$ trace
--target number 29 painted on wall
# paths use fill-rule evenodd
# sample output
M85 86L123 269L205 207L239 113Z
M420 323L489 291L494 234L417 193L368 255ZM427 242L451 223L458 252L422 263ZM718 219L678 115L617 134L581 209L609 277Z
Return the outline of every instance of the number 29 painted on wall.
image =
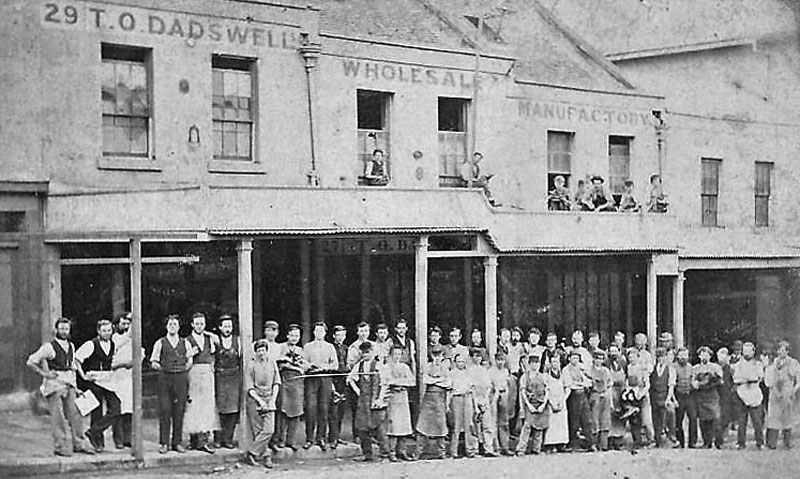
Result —
M71 5L67 5L60 9L58 5L51 3L47 3L45 6L46 12L44 18L45 21L56 23L62 23L73 24L77 23L78 19L78 12L77 8Z

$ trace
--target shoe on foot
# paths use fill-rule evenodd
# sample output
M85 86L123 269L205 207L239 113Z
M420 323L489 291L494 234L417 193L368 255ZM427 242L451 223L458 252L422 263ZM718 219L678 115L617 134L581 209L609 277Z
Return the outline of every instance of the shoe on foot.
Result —
M159 446L159 451L158 449L159 454L165 454L167 453L169 449L167 445L163 444Z
M213 454L216 452L207 444L197 448L198 451L205 452L209 454Z
M185 447L180 444L176 444L178 445L174 445L172 449L176 452L180 454L186 453L186 451Z
M63 450L57 450L53 452L56 456L65 457L72 457L73 453L68 452Z
M304 444L303 449L308 449L314 444L310 441L308 441Z
M266 457L264 461L264 467L267 469L272 469L274 466L271 458L270 457Z
M259 464L256 456L250 452L249 451L244 454L244 455L242 459L245 464L252 466L258 466Z
M327 446L325 443L320 441L317 444L322 451L327 451Z

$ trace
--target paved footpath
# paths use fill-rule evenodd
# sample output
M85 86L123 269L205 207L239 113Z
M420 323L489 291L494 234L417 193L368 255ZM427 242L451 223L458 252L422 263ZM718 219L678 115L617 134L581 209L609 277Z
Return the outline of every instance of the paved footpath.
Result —
M634 454L627 452L561 454L491 459L486 458L433 461L422 461L411 463L387 463L358 464L351 460L278 463L274 469L266 473L263 468L232 465L202 472L221 479L246 479L268 477L275 479L419 479L425 478L450 479L482 478L503 479L573 479L577 478L596 479L729 479L733 478L752 479L796 479L800 477L800 448L791 450L759 451L752 449L741 451L731 448L722 450L647 450ZM187 479L201 472L200 468L182 469L168 471L149 471L115 474L116 479L166 478ZM88 474L80 477L98 479L109 476Z

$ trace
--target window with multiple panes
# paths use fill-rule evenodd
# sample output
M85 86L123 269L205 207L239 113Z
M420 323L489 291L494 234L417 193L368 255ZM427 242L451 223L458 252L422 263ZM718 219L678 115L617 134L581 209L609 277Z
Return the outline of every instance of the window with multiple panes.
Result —
M151 108L149 81L149 51L145 49L113 45L103 44L101 48L102 68L101 87L103 142L103 156L149 157Z
M548 183L547 187L550 192L554 187L554 179L558 176L562 176L566 181L566 185L570 186L571 167L574 139L574 132L547 131L547 137Z
M755 162L755 225L759 227L764 227L769 226L769 207L771 192L771 180L773 164L768 162Z
M702 219L702 225L707 226L716 226L719 224L718 220L718 204L720 179L721 159L701 158L701 197Z
M219 56L213 56L212 61L212 114L214 141L214 160L253 161L255 108L253 81L253 73L254 61L247 59Z
M631 145L633 138L622 136L609 136L608 143L609 171L609 187L616 202L619 203L621 196L624 191L624 182L630 178L630 167Z
M438 133L440 166L439 168L440 186L461 186L463 182L459 173L460 164L468 157L468 139L467 135L468 127L467 123L470 100L466 99L439 97L438 102Z
M389 171L390 159L390 111L392 94L387 92L364 90L356 90L357 119L357 138L358 166L362 171L365 166L372 159L374 150L379 149L384 152L383 159Z

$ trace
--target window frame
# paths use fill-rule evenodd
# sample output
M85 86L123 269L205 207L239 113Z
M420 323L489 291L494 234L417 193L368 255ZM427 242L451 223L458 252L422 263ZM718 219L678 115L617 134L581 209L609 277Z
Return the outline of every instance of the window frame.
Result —
M772 179L774 168L774 163L763 161L755 161L754 191L754 223L757 228L765 228L770 226L770 208L772 185ZM760 188L759 178L765 179L766 186L765 191ZM760 172L759 169L765 169L765 172Z
M99 88L101 93L100 104L100 145L97 165L98 169L107 170L132 170L161 172L155 153L155 118L153 78L153 52L152 48L136 45L99 42L98 47ZM104 66L109 63L141 64L144 68L147 98L147 115L117 115L104 113L102 94L103 90ZM117 117L138 118L145 118L147 122L146 133L146 152L142 154L112 151L107 151L104 132L106 118L119 118Z
M607 142L608 182L608 188L616 203L619 204L622 195L624 191L624 182L631 178L631 167L633 148L635 137L630 135L607 135ZM612 145L618 145L621 143L613 143L611 139L625 139L627 147L627 156L612 154ZM627 171L625 175L619 176L614 174L614 169L612 165L613 161L622 158L626 158L626 162L625 167ZM618 183L614 180L618 179Z
M469 137L471 133L470 114L473 107L472 98L447 96L437 96L437 138L438 150L437 154L439 187L466 187L467 185L462 178L459 169L459 164L470 157L469 144ZM441 129L441 104L442 100L457 102L459 103L461 117L458 122L462 126L458 129ZM454 139L463 142L463 158L459 161L457 154L447 154L443 159L443 147ZM456 156L456 161L452 175L449 170L451 156Z
M546 132L546 140L547 162L546 166L547 170L547 191L551 191L554 187L554 180L557 175L565 177L567 189L571 187L572 172L575 140L575 131L548 129ZM551 153L559 153L568 155L569 166L569 170L556 170L552 169L551 160ZM551 150L551 135L564 137L568 139L567 143L569 147L567 151L561 151Z
M395 92L383 90L363 88L356 88L355 93L356 149L357 163L359 167L357 177L359 186L384 187L391 183L393 178L392 157L392 112ZM380 109L381 129L367 128L360 128L359 103L360 94L370 94L380 98ZM372 157L372 152L376 149L381 149L384 153L383 157L386 168L386 172L388 179L387 185L370 185L364 177L366 164ZM368 138L372 138L372 146L367 146Z
M720 217L719 201L721 186L721 178L722 158L701 157L700 187L701 205L701 225L707 227L717 227L721 226ZM714 165L716 174L714 178L706 177L706 166ZM713 205L713 223L706 212L708 210L707 205ZM713 188L705 188L713 182Z

